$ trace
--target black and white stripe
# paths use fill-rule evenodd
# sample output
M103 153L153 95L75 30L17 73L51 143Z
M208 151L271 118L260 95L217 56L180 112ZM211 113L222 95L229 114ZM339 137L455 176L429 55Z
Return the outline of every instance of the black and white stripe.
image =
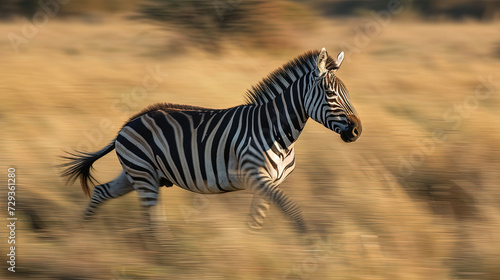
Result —
M335 73L343 59L343 52L334 61L324 50L307 53L293 60L272 73L247 94L247 104L227 109L214 109L172 104L157 104L132 117L123 127L114 141L97 153L76 153L66 157L71 160L65 173L71 180L80 177L84 191L88 192L88 183L93 180L90 170L92 163L114 148L124 170L115 180L95 187L85 217L91 216L99 204L108 199L117 197L136 189L144 206L156 205L159 187L176 185L184 189L198 193L221 193L247 189L257 196L252 206L249 224L252 228L260 227L271 202L279 206L283 212L296 222L300 231L306 229L302 213L295 203L286 196L278 186L293 170L295 165L294 144L302 131L309 117L340 134L344 141L349 142L356 140L361 132L361 125L345 87Z

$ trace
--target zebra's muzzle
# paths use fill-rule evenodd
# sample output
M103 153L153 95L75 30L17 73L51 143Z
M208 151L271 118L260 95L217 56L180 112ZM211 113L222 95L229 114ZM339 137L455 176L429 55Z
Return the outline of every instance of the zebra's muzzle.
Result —
M347 117L348 121L348 125L346 129L341 131L340 134L341 138L343 141L348 143L356 141L360 136L362 132L362 127L360 119L355 115L350 115Z

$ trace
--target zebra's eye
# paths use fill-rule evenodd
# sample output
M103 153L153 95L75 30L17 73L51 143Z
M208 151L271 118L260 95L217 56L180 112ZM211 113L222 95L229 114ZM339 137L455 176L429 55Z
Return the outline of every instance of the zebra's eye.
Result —
M333 97L335 94L335 92L330 90L326 90L326 95L329 97Z

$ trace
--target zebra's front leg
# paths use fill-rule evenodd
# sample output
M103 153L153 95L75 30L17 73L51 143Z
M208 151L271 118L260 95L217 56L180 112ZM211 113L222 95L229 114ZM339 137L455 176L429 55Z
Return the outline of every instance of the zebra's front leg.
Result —
M303 216L302 212L296 203L289 198L278 186L279 185L274 184L272 179L268 178L260 178L254 181L251 191L256 195L259 195L272 202L276 204L285 214L287 216L295 222L298 230L304 234L308 231Z
M249 216L247 221L247 225L248 229L252 232L256 232L262 229L264 222L270 207L270 201L258 195L254 194L251 205Z

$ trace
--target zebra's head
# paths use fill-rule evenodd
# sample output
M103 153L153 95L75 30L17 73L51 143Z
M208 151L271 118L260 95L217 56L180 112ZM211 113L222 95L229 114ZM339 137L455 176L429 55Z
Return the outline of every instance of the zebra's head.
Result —
M345 86L335 73L343 62L344 56L343 52L339 53L336 60L329 57L324 47L319 54L317 61L317 68L314 75L314 85L308 92L305 99L306 111L311 118L328 128L340 134L342 140L346 142L352 142L357 140L361 134L362 130L361 122L356 111L350 101L349 94Z

